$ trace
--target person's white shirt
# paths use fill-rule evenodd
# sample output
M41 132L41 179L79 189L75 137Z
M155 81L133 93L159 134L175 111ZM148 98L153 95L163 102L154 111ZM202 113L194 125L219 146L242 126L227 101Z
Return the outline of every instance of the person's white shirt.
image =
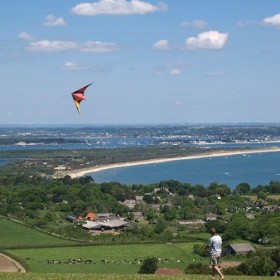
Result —
M210 248L210 252L211 256L216 255L221 255L222 249L222 240L220 236L219 235L215 235L210 238L209 246Z

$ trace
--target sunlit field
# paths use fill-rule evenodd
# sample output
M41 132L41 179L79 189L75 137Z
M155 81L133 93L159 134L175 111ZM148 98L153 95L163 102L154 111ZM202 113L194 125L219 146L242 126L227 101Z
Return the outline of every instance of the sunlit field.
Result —
M0 273L0 279L3 280L73 280L133 280L149 280L153 279L168 280L209 280L213 278L209 275L193 275L171 276L166 276L144 275L134 274L130 275L112 274L54 274L48 273L44 274L40 273ZM253 279L262 280L266 280L276 278L274 277L268 277L260 276L262 277L254 276L226 276L226 279L231 280L255 280ZM216 279L220 279L217 276Z
M159 260L159 267L178 268L184 270L191 262L207 262L208 260L202 258L192 253L194 243L185 243L183 244L152 244L130 245L115 245L93 246L80 246L74 247L52 248L20 249L6 250L10 255L15 257L25 263L25 265L30 272L73 273L105 273L133 274L138 273L142 260L146 258L156 256Z

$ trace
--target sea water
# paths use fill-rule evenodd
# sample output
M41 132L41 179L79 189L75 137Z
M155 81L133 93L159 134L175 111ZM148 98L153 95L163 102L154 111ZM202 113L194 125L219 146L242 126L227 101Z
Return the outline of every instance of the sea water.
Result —
M280 152L270 152L268 153L246 154L238 155L215 157L175 161L171 162L124 167L105 170L90 174L97 183L112 181L119 182L125 184L146 184L157 183L166 180L177 180L183 183L200 184L207 186L212 182L216 182L220 184L225 184L234 189L239 183L248 182L252 187L269 184L270 181L280 181Z
M207 186L212 182L216 182L220 184L226 184L233 189L240 183L245 182L249 183L252 187L259 185L265 185L272 181L280 181L280 152L270 152L272 153L248 154L207 158L186 160L180 161L119 168L100 171L96 173L88 174L98 183L110 181L114 181L126 184L144 184L157 183L164 180L177 180L184 183L199 184ZM43 149L48 150L71 149L84 149L105 148L94 145L88 145L84 143L80 144L41 145L22 146L14 145L0 145L0 151L25 150L27 149L32 150ZM280 146L280 143L268 143L262 144L234 144L212 145L213 148L236 148L240 147L245 148L268 148L272 146ZM106 143L106 148L112 148L129 145L122 143L117 138ZM144 139L142 142L132 143L131 146L140 145L141 146L150 143L151 139ZM0 157L0 166L8 163L10 161Z

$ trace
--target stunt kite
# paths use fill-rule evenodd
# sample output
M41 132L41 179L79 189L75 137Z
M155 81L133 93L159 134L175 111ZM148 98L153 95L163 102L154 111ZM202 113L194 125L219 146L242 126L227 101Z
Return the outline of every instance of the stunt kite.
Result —
M82 101L86 99L84 95L84 91L85 91L87 87L89 87L92 83L89 84L73 92L72 95L76 108L80 114L80 105L81 101Z

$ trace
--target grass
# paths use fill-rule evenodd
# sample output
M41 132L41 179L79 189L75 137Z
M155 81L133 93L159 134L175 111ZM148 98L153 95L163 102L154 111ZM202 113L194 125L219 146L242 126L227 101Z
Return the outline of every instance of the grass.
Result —
M202 258L192 253L193 245L200 242L195 242L175 244L152 244L130 245L117 245L85 246L69 241L57 238L43 233L23 225L1 218L0 219L0 241L1 239L0 249L20 261L28 269L29 273L0 273L0 279L11 280L74 280L108 280L112 279L127 280L173 279L180 280L211 279L210 275L195 275L169 276L141 275L137 274L140 267L141 260L147 257L154 256L161 259L158 267L180 268L183 272L190 263L197 262L208 264L208 258ZM271 279L271 277L229 276L226 279L232 280ZM205 234L200 234L200 239L209 239Z
M43 273L45 274L39 273L25 273L27 274L19 273L0 273L0 280L151 280L155 279L164 280L208 280L212 279L210 275L193 275L171 276L166 276L144 275L134 274L130 275L114 274L85 274L87 273L79 274L73 274L67 273L61 274ZM226 276L227 280L270 280L276 277L254 276ZM216 279L220 279L217 276Z
M130 245L113 245L91 246L84 246L57 248L14 249L5 251L10 255L15 257L25 263L31 272L42 272L61 273L65 272L74 273L105 273L133 274L138 273L143 259L154 256L160 258L159 267L179 268L183 270L191 263L195 261L208 263L208 258L207 260L192 253L194 243L185 243L183 244L152 244Z
M0 241L1 239L0 246L1 250L9 248L17 248L21 247L24 248L29 247L64 246L77 244L77 242L70 241L63 239L61 239L33 229L27 226L10 221L4 218L0 218Z

